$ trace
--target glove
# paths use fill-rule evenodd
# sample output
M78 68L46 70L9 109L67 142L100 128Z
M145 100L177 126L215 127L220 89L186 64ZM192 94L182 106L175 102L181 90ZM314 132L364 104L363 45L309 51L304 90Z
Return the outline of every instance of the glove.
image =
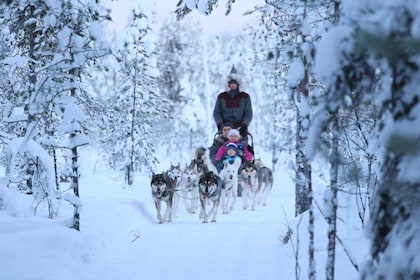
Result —
M247 125L243 123L243 125L242 123L239 131L242 137L246 137L248 133L247 129Z
M238 148L238 152L242 152L243 153L245 149L244 146L244 144L240 142L236 144Z

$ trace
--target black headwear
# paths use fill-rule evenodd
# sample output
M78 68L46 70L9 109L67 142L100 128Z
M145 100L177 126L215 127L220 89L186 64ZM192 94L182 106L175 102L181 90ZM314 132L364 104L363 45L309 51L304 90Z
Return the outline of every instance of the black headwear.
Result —
M232 68L228 76L229 82L228 80L228 85L231 85L229 84L234 83L238 85L239 87L239 83L237 79L237 74L238 74L236 69L234 65L232 65Z
M229 75L237 75L238 74L236 68L235 69L234 65L232 65L232 68Z
M222 129L227 126L232 127L230 128L234 128L234 127L232 123L226 122L227 123L223 123L221 127Z

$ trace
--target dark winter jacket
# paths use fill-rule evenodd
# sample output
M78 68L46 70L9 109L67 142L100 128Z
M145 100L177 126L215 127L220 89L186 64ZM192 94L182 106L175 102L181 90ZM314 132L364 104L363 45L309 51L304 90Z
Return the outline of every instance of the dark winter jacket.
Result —
M225 92L220 93L217 98L213 113L214 119L218 128L224 123L228 122L233 123L234 127L237 128L241 126L249 126L253 116L251 100L249 94L244 92L237 91L233 91Z
M227 142L228 138L221 135L215 138L213 143L211 147L209 149L209 154L211 161L212 162L215 167L216 165L215 156L217 152L222 145Z

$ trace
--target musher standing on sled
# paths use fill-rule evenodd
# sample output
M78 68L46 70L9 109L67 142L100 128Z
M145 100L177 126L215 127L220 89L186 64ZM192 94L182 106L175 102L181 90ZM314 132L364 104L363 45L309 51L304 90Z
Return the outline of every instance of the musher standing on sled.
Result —
M253 116L252 108L251 99L248 93L240 91L238 81L231 75L236 73L235 67L232 67L228 84L229 90L219 94L216 101L213 113L213 116L217 126L219 132L221 130L223 123L232 123L234 128L238 128L243 139L247 139L248 130L247 130Z

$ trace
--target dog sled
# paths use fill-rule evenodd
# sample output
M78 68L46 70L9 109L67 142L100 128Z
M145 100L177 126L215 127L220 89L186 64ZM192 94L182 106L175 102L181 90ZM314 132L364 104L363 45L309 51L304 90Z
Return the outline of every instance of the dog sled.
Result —
M240 144L245 145L246 145L247 150L251 153L253 158L255 156L254 143L253 135L248 131L247 131L246 136L245 138L242 134L241 136L242 138L239 145L237 143L238 149L244 151L244 147L240 148ZM214 134L213 139L213 143L220 143L220 139L223 139L223 135L221 131L219 131ZM238 171L238 174L240 174L240 170L242 169L242 165L246 163L245 154L242 154L241 158L242 160L241 164ZM242 188L239 183L238 185L237 196L241 197L242 193ZM217 163L214 159L214 155L213 153L212 161L216 168ZM213 144L213 145L210 149L215 145Z

